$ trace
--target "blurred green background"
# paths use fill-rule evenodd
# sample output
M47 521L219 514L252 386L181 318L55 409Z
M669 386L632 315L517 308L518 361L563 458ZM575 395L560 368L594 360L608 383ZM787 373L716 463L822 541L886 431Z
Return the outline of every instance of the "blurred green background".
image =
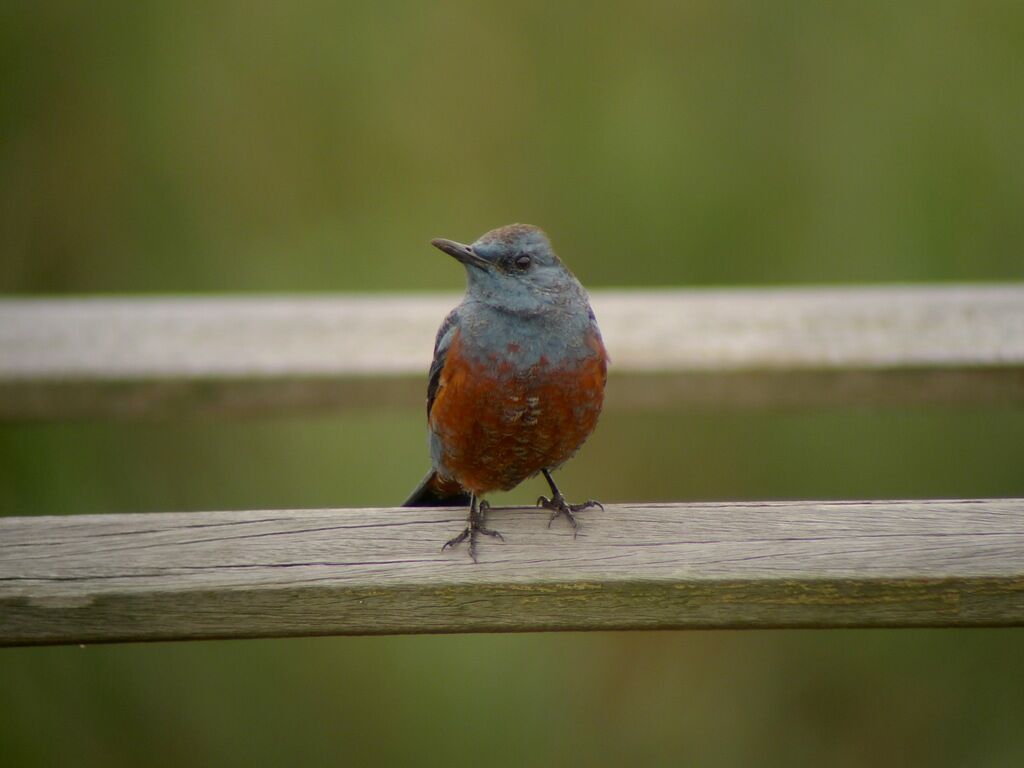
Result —
M999 281L1024 279L1024 5L1014 2L297 3L33 3L12 1L0 5L0 292L8 294L457 290L461 271L425 244L433 236L467 239L512 220L541 224L586 286L595 287L919 281ZM307 639L0 651L0 764L14 766L442 764L521 765L525 763L752 765L1020 765L1024 759L1024 635L1014 630L681 633ZM1024 411L992 408L609 411L588 446L562 475L568 493L610 500L976 496L1024 495ZM401 500L427 468L422 403L400 409L219 422L0 425L0 515L232 508L385 505ZM531 483L505 500L526 501L540 491Z

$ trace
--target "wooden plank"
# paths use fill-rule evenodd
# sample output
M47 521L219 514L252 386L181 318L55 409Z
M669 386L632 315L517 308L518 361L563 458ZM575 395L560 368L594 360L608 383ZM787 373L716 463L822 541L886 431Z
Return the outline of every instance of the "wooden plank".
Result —
M363 296L0 300L0 419L26 419L264 412L279 409L397 404L420 405L436 327L458 296ZM597 291L592 298L613 360L610 405L657 406L674 403L744 405L886 403L1024 403L1024 285L981 285L733 290Z
M475 566L462 550L442 552L439 545L463 525L463 511L428 509L355 509L141 514L0 519L0 645L346 634L690 628L993 626L1024 626L1024 499L999 500L723 503L609 505L605 511L589 510L577 539L561 520L548 530L545 511L496 508L488 522L505 534L506 543L484 540Z

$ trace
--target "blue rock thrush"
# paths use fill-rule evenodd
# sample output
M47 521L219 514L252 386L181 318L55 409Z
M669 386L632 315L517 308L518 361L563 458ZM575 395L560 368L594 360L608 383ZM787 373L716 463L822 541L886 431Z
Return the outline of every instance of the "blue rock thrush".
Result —
M467 291L463 300L444 320L437 334L427 393L428 437L433 468L403 506L470 506L467 527L443 546L448 549L468 540L469 556L476 562L478 534L503 538L484 524L488 504L481 498L490 491L510 489L541 472L551 488L551 498L541 496L537 504L553 511L549 523L561 514L578 530L577 511L601 505L596 501L568 504L550 474L574 455L595 427L602 408L608 358L586 291L553 251L546 235L534 226L515 224L489 231L470 246L439 238L431 243L464 264L467 275Z

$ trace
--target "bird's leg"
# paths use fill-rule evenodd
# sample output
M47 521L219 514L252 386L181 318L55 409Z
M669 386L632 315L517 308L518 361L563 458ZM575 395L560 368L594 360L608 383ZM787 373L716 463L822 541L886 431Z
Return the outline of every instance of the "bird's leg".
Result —
M483 534L504 541L503 537L498 531L488 528L484 525L485 515L490 506L488 502L480 500L477 494L472 495L467 527L459 534L451 539L442 547L442 551L456 546L468 538L469 542L468 548L471 559L477 563L476 544L478 535Z
M552 478L549 470L543 468L542 472L551 489L552 497L539 496L537 506L553 511L549 520L549 527L558 516L564 515L568 520L574 530L574 538L578 532L580 525L575 513L588 508L597 507L604 511L603 504L594 500L588 500L579 504L568 504Z

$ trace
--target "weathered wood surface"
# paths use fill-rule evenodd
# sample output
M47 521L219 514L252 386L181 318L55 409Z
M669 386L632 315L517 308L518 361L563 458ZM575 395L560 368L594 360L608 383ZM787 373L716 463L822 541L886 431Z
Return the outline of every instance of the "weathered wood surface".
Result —
M143 514L0 519L0 645L344 634L736 627L1024 626L1024 499L962 501L715 503L622 505L589 511L577 540L562 520L547 530L545 511L496 508L489 522L505 534L506 542L483 541L478 565L471 564L464 550L440 552L440 544L464 524L461 511L422 509L360 509Z
M267 411L273 409L420 403L436 327L458 296L359 296L0 300L0 418L23 419ZM594 292L593 300L613 362L610 405L659 405L676 402L754 405L947 402L994 403L1024 402L1024 285L978 285Z

